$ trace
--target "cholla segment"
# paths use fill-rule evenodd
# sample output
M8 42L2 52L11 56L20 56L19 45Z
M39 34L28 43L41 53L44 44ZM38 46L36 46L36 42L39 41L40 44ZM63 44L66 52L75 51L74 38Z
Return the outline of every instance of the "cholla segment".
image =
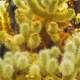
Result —
M9 30L12 32L8 32L6 29L5 21L10 27L10 22L9 18L8 13L5 13L6 11L7 6L10 6L3 0L0 2L5 4L0 5L0 25L3 29L0 32L0 43L4 44L6 47L10 49L10 51L6 52L2 60L0 57L0 80L42 80L77 80L76 78L78 73L80 72L80 33L78 32L74 32L74 34L70 35L69 36L67 40L65 41L63 51L61 48L59 44L60 41L62 37L66 36L65 35L61 37L61 34L64 28L60 28L65 26L68 27L70 23L69 21L71 21L74 17L75 19L75 13L74 9L70 8L69 8L67 3L69 0L27 0L13 0L13 1L17 8L15 11L15 18L18 25L19 30L17 34L15 31L11 31L12 29L12 28ZM79 15L77 15L76 18L76 22L79 23ZM53 45L49 47L47 40L49 40L52 44ZM4 12L6 16L7 14L6 20L8 20L9 22L6 21L5 20ZM65 23L68 22L69 22L69 24ZM5 6L6 4L6 8ZM47 47L48 45L48 49Z
M59 48L55 46L55 47L50 48L52 49L44 49L39 52L40 53L35 55L34 53L32 54L29 53L31 52L21 52L19 51L11 53L13 52L7 52L4 57L4 59L1 59L0 67L1 65L2 67L0 69L1 69L1 73L0 73L2 77L2 79L4 78L8 79L6 78L13 78L10 76L14 76L14 73L17 75L15 79L17 79L19 76L18 77L17 73L15 73L15 70L22 72L22 75L24 71L24 75L22 79L33 80L41 80L41 79L45 80L49 78L52 80L56 80L57 79L61 80L63 77L63 80L68 79L75 79L80 68L80 62L79 64L80 58L79 59L80 54L79 56L80 48L79 50L80 46L80 45L77 45L77 44L74 39L75 39L76 36L73 35L77 35L77 37L80 37L79 33L80 35L80 33L76 32L77 33L73 34L72 38L68 39L65 46L64 51L65 52L61 52ZM60 64L58 61L58 59L59 55L63 55L63 59L62 59ZM11 70L10 71L6 73L6 71L8 67L7 66L9 65L11 66L9 66ZM54 76L59 73L62 73L62 77ZM7 74L6 76L2 74ZM78 38L77 38L78 40L80 39ZM4 64L5 66L2 65ZM4 73L3 71L4 68ZM34 57L34 61L33 59Z
M12 38L13 39L9 41L11 41L9 45L8 41L4 41L4 42L2 40L2 43L5 43L5 44L8 48L12 49L14 48L10 45L14 45L13 46L15 45L17 49L14 50L20 50L22 45L23 47L25 43L26 44L26 48L27 46L29 50L33 50L33 51L38 48L38 47L44 45L40 43L45 43L46 46L46 44L44 40L45 36L44 38L45 33L50 37L50 41L52 41L54 43L59 43L60 39L60 34L62 30L61 29L59 24L58 23L62 24L63 23L67 21L68 21L72 20L75 16L75 12L74 9L68 7L67 2L66 0L65 1L57 0L39 0L41 1L37 0L13 0L13 2L16 6L17 7L15 11L15 18L18 25L17 27L19 27L19 32L18 30L19 34L17 35L14 30L13 32L15 33L9 33L9 34ZM2 1L4 0L0 1L4 3L1 7L1 14L2 12L1 21L5 21L5 20L2 20L2 18L6 18L3 15L5 9L6 12L8 7L10 5L5 2L7 1ZM33 39L33 35L34 37L36 33L36 38L37 38L35 42L35 39ZM4 27L4 23L1 22L1 27ZM8 12L5 14L8 15L9 15ZM9 24L10 26L10 22L8 22ZM12 29L11 30L8 28L11 32ZM5 32L7 31L5 28ZM6 4L6 8L5 6ZM66 4L66 8L65 6ZM8 19L10 19L9 17ZM6 22L7 21L8 21L7 19ZM18 36L15 36L16 35Z

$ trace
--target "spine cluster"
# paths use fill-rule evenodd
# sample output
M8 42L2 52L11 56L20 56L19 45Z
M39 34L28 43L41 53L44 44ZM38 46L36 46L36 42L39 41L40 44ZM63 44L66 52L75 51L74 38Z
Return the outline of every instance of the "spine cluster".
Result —
M47 80L51 79L51 80L55 79L54 80L58 79L60 80L64 79L62 80L68 80L66 79L72 80L76 79L77 73L79 72L80 66L80 40L79 36L80 38L80 33L77 32L72 35L72 38L68 39L64 48L64 49L63 53L59 48L55 46L50 49L47 48L39 51L39 54L35 53L31 53L26 51L27 52L22 52L16 51L18 52L12 52L14 53L10 52L10 51L5 54L3 59L0 59L0 75L2 80L4 79L5 80L12 80L13 75L14 76L16 80L22 76L22 79L30 80L28 79L35 80L39 80L44 79L42 80ZM59 61L59 57L60 55L63 56L61 61ZM20 71L21 73L20 77L17 73L18 72ZM62 76L60 76L60 77L55 74L62 74ZM15 76L16 75L18 76Z
M13 14L15 14L13 19L11 18L12 15L6 10L9 9L10 10L14 9L10 6L13 4L5 1L6 0L1 0L0 3L0 43L5 45L9 50L10 51L7 51L3 57L4 58L0 58L0 80L77 80L77 76L79 72L80 74L80 33L78 29L76 32L76 28L73 33L73 31L68 33L69 32L65 32L64 34L64 29L65 29L73 25L73 20L75 20L75 24L79 24L80 22L80 14L78 13L76 17L74 9L69 7L67 3L71 0L12 0L12 1L16 7ZM19 24L15 26L16 25L11 25L11 23L13 24L13 20L14 18L15 20L15 24ZM59 45L61 44L61 40L64 44L65 45ZM65 35L66 33L67 35L67 36ZM18 32L17 30L18 27Z

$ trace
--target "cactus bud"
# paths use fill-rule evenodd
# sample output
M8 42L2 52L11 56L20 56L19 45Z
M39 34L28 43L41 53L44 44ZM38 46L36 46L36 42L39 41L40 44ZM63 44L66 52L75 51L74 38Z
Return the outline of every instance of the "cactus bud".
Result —
M31 34L28 39L27 44L27 45L30 49L34 49L38 47L39 46L41 42L41 38L39 34Z
M24 43L25 41L25 39L23 35L21 34L16 35L14 36L14 40L15 44L20 45Z
M18 70L23 70L29 67L29 62L28 58L24 55L20 53L16 53L14 56L15 65Z
M65 51L67 51L75 53L76 52L76 48L77 48L74 42L72 41L67 41L66 45L65 46Z
M41 50L39 53L39 60L38 60L40 68L41 68L41 72L45 72L46 68L47 61L51 58L50 57L49 50L44 49L46 50Z
M41 23L38 21L34 21L36 22L32 22L31 31L33 33L40 33L40 32L42 28Z
M12 78L14 71L14 69L12 65L7 63L4 63L3 66L2 70L2 74L3 78L8 79Z
M39 67L37 64L33 64L30 68L29 75L33 76L33 79L31 80L41 80L40 68Z
M58 47L55 46L51 48L50 53L51 57L58 57L61 53Z
M46 67L47 71L49 74L54 74L52 73L56 72L57 68L58 70L58 65L56 59L52 58L53 59L48 60Z
M53 35L53 34L58 32L59 31L58 24L55 22L50 22L47 27L47 32L49 35Z
M71 60L65 59L66 60L62 61L60 68L61 71L64 76L68 76L72 74L74 72L74 68L75 68L74 64Z
M20 26L20 33L24 35L22 36L26 36L29 35L31 27L30 29L30 27L29 23L22 23Z

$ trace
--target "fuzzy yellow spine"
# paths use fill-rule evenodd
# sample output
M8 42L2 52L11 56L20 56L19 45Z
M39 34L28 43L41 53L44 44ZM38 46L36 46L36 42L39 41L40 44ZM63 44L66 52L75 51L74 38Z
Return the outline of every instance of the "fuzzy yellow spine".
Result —
M17 6L18 7L25 9L27 9L27 7L25 3L27 1L19 0L13 0L13 1Z
M75 14L74 10L69 8L70 9L66 8L61 11L58 10L60 6L63 5L63 2L59 5L57 5L61 2L58 0L53 0L55 1L52 0L51 2L47 0L48 1L43 0L45 1L42 1L42 4L41 1L35 0L28 0L29 5L31 9L33 12L34 13L39 16L46 17L51 17L53 21L59 22L68 20L72 19L75 15ZM48 12L45 7L47 7L48 10L48 6L49 8ZM44 7L45 4L49 4L45 6ZM49 13L50 8L51 10ZM41 3L41 5L39 4ZM54 9L58 9L56 10ZM65 3L66 3L66 2L65 1ZM65 6L63 6L63 7L64 7ZM57 8L55 8L55 7L56 7ZM54 13L51 13L52 12Z
M4 44L5 46L13 51L19 50L19 48L17 44L16 46L15 39L14 41L13 36L10 35L4 31L1 31L0 34L0 42ZM15 46L15 47L14 48L14 46Z
M59 31L59 27L57 23L53 21L52 22L48 22L46 26L47 26L46 29L47 32L53 42L58 42L60 40Z
M38 47L39 46L41 42L41 38L39 34L31 34L28 40L27 41L27 45L30 49L34 49Z
M2 5L1 4L0 11L0 17L1 23L2 31L6 31L6 28L10 26L10 23L9 25L10 21L8 15L7 11L6 13L7 9L6 11L6 5L5 1L0 1Z
M80 23L80 13L78 13L76 17L76 22L77 24Z
M64 55L63 55L63 59L61 65L60 65L60 69L61 71L64 76L63 76L63 80L67 80L68 79L68 80L74 80L76 77L78 72L79 72L79 68L80 68L80 63L79 63L79 60L80 60L80 32L74 32L74 34L72 35L72 38L67 40L65 47L64 47ZM72 68L70 69L70 68ZM76 59L75 59L76 58ZM69 68L69 69L68 68ZM69 70L69 71L68 71ZM67 71L68 71L68 72Z
M31 80L41 80L41 77L40 68L37 64L33 64L30 68L29 74L25 76L27 77L26 78L30 79Z
M26 75L21 77L23 77L22 79L26 78L27 79L34 80L38 80L45 79L43 80L53 79L51 80L55 79L54 80L56 79L61 80L55 75L58 71L59 72L63 74L63 80L71 80L75 79L75 77L78 70L79 72L80 62L79 64L80 60L80 47L79 43L78 46L76 40L75 42L76 38L75 40L76 35L78 38L77 37L78 42L80 40L79 36L80 38L80 33L75 33L72 37L72 39L68 40L65 46L64 53L65 54L61 54L61 53L58 47L55 47L57 46L50 48L52 49L44 49L40 51L38 55L35 56L37 56L36 61L37 62L32 61L34 60L32 59L34 54L32 54L24 52L19 51L13 52L7 52L4 57L3 61L6 62L3 64L8 64L6 67L5 65L3 69L3 66L2 68L0 67L2 72L2 70L5 71L0 73L1 75L6 74L7 74L5 77L3 76L4 78L8 78L6 77L10 78L12 76L13 72L13 69L15 72L15 70L25 72L27 69L27 73L25 74ZM57 59L60 54L63 55L63 60L62 58L61 64L58 64L58 63ZM11 72L6 73L6 70L8 70L7 66L10 68ZM2 62L0 64L1 65L4 63ZM10 66L14 66L14 69L12 67ZM17 79L21 76L19 76L16 77L18 77ZM8 74L10 74L12 75L10 75L8 76ZM45 77L42 76L46 75L45 76ZM77 46L77 51L76 49ZM76 61L75 59L76 57Z

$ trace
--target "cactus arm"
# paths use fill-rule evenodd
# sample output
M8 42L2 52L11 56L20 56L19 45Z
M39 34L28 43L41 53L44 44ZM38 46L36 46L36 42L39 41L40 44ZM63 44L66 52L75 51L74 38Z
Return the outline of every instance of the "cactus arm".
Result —
M59 0L53 0L52 4L49 6L49 10L51 13L51 10L53 14L54 13L57 11Z
M75 80L75 78L77 74L77 71L76 73L77 70L75 70L72 75L63 77L63 79L61 80Z
M50 14L45 11L38 3L38 1L34 0L28 0L28 2L33 12L40 16L45 17L49 17L53 18L53 21L59 22L68 20L72 19L75 15L75 13L73 9L68 9L67 11L63 11L63 14L62 12L58 12L55 14ZM57 1L56 4L57 6ZM53 3L52 2L52 4L53 4ZM52 5L51 6L52 8ZM55 7L56 7L56 6L55 5ZM54 8L54 7L53 6L53 8Z
M18 7L25 9L27 8L26 5L23 0L13 0L13 1L17 6Z
M52 15L53 17L53 21L60 22L70 20L75 16L75 13L73 9L67 9L69 10L62 12L64 13L60 12L55 13L57 14Z
M48 12L53 13L55 13L57 11L59 0L55 0L51 1L45 0L44 3L40 3L42 2L39 0L38 1L39 5L44 8L47 6L48 6Z
M32 11L36 14L40 16L45 17L49 15L50 14L46 13L45 9L42 8L39 4L37 0L28 0L29 5Z

